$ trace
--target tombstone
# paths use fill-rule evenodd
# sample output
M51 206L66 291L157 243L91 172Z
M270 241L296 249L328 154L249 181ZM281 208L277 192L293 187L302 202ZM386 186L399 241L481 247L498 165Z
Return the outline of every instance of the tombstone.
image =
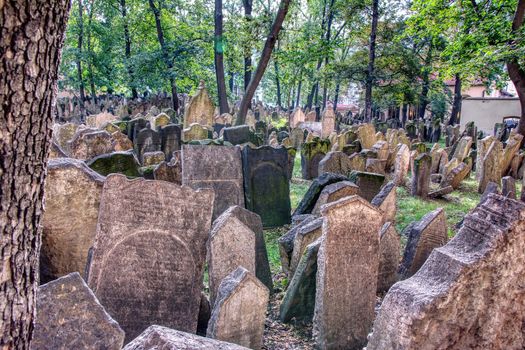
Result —
M223 132L223 136L224 140L229 142L234 145L242 144L253 141L251 136L252 132L248 125L242 125L229 127L224 128Z
M47 176L45 186L45 193L46 209L43 215L43 225L42 242L40 253L40 282L45 283L72 272L84 273L88 255L88 251L93 244L95 238L101 193L105 178L87 167L85 163L79 160L67 158L49 160L47 167Z
M133 142L135 142L135 138L138 133L143 129L147 128L147 122L144 118L141 117L133 119L127 123L127 135L129 139Z
M239 147L215 146L183 145L182 152L182 183L195 189L202 188L210 188L214 190L216 195L213 215L213 219L217 218L227 209L233 205L239 205L244 207L244 195L241 152Z
M137 155L138 159L141 164L144 164L144 160L143 157L144 153L160 151L161 149L161 142L162 142L160 134L153 130L146 128L139 131L135 137L134 143L135 145L135 152Z
M522 135L512 133L506 143L501 159L500 172L501 170L501 176L505 176L509 168L514 157L518 152L520 148L523 137Z
M118 131L111 134L114 144L114 150L118 152L120 151L124 151L133 150L133 144L131 140L126 135L119 131Z
M497 195L491 194L486 201L465 217L464 224L452 240L445 246L434 250L423 267L412 278L398 283L392 287L384 299L374 325L374 331L367 346L368 350L397 349L519 349L523 348L523 321L524 307L521 301L524 293L521 284L525 275L525 271L521 263L525 238L522 230L525 207L523 203Z
M298 150L301 148L304 141L304 132L302 129L298 128L292 128L290 132L290 140L292 144L292 147Z
M319 168L319 164L321 161L330 150L330 142L327 140L323 140L316 137L313 141L304 143L301 149L301 160L302 178L308 180L313 179L319 176L318 172Z
M98 173L104 176L114 173L119 173L131 177L139 177L140 175L139 171L140 165L137 158L132 151L127 151L123 152L115 152L98 156L87 162L87 166Z
M349 158L345 153L337 151L331 151L326 154L319 163L318 168L318 175L321 175L325 173L332 173L344 175L346 176L352 170L352 164Z
M364 346L374 318L379 260L379 237L378 233L381 226L381 213L366 201L358 196L351 196L329 204L323 207L322 212L325 221L323 225L323 238L319 249L315 308L313 320L313 333L318 349L340 348L349 349L360 349Z
M514 199L516 199L516 190L515 179L510 176L506 176L502 178L502 195L509 198Z
M150 167L158 164L164 161L165 161L165 156L164 152L160 151L156 151L152 152L146 152L142 154L142 163L143 167Z
M106 131L96 131L86 130L86 132L78 132L69 144L69 153L71 158L73 158L85 160L90 159L102 154L111 153L114 149L113 140L110 134Z
M207 245L208 252L207 256L209 279L210 299L212 306L216 298L221 281L237 268L241 266L255 275L256 258L255 253L256 249L255 234L251 229L233 215L231 211L226 211L214 221Z
M256 277L243 267L239 267L224 279L221 283L216 301L213 307L212 314L208 326L207 337L237 344L253 349L260 349L262 345L262 340L264 329L267 308L269 300L269 290Z
M304 196L294 212L293 216L296 217L300 215L313 213L312 212L323 189L328 185L342 181L348 180L349 179L345 176L330 173L326 173L321 175L317 178L313 180Z
M207 350L247 350L247 348L238 345L204 337L156 325L154 325L149 327L141 334L131 342L124 347L123 350L135 350L168 349Z
M317 119L317 114L315 110L313 111L311 111L306 114L305 119L306 122L315 122Z
M322 136L323 138L327 138L335 129L335 114L331 105L327 105L327 107L323 113L322 120Z
M299 263L301 258L306 250L307 246L317 240L321 236L322 232L322 228L323 218L317 218L299 226L295 233L295 236L293 240L293 250L290 258L289 265L289 279L293 276Z
M409 149L407 145L402 144L397 152L394 165L394 178L393 180L396 185L404 185L406 176L410 165L410 153Z
M76 349L96 349L121 350L125 334L118 324L106 311L78 273L75 272L38 287L36 306L36 319L34 323L34 331L30 349L59 349L63 350Z
M341 181L326 186L321 192L313 210L312 209L312 214L316 215L320 215L321 207L326 204L336 201L344 197L355 195L359 194L359 187L355 183L348 181Z
M468 177L472 168L472 160L467 157L466 162L462 162L452 169L445 179L442 185L450 185L453 189L457 189L460 185L463 180Z
M370 202L380 191L382 187L385 180L385 175L356 171L352 171L349 176L348 179L356 184L359 188L358 195L363 198Z
M351 170L364 172L366 169L366 162L367 160L365 155L361 153L355 153L351 155L350 155L348 159L349 159L349 167Z
M174 183L178 185L182 185L182 170L180 162L172 163L168 163L164 161L156 166L153 170L153 176L155 180L160 180L169 182Z
M397 272L400 261L400 256L401 246L400 237L395 228L394 224L391 222L385 222L379 233L380 239L379 267L377 287L377 292L380 293L386 292L398 280L398 276Z
M280 306L280 320L285 323L290 322L294 318L298 321L307 322L311 322L314 313L316 289L317 259L319 247L321 243L321 238L308 245L305 250L305 253L301 256L300 261L287 289Z
M408 278L418 271L425 262L433 249L440 247L447 243L448 238L447 231L447 227L445 213L441 207L427 214L419 221L411 223L403 232L403 236L407 237L407 242L399 271L402 278Z
M395 182L391 181L381 188L378 194L371 200L371 204L378 208L383 214L383 222L395 222L396 212L396 201L397 203L396 187Z
M482 164L481 172L478 189L478 193L483 193L486 187L489 182L494 182L499 186L501 182L501 173L502 173L500 165L503 151L501 142L495 140L489 147L483 159Z
M285 274L290 275L290 264L292 257L294 248L294 244L295 238L299 230L308 225L316 219L315 215L310 215L302 221L290 229L283 235L278 239L279 251L281 263L281 269Z
M192 96L188 104L185 109L184 116L184 129L190 128L192 124L196 123L205 126L212 127L215 110L215 106L210 98L202 80L196 94Z
M412 175L411 186L411 195L420 197L425 198L428 196L430 184L430 171L432 160L428 154L425 153L418 156L414 161L414 171Z
M66 123L64 124L55 124L53 127L53 138L64 152L69 153L69 143L75 135L79 127L77 124L71 123Z
M161 149L165 155L166 161L170 162L173 152L181 150L181 130L179 126L174 124L170 124L165 126L160 129L161 141Z
M194 190L185 186L181 187L164 181L152 181L141 179L127 180L123 175L109 175L106 180L102 194L96 237L88 277L88 284L108 311L119 323L126 333L126 343L153 324L159 324L190 332L196 332L208 234L210 229L214 198L213 191L206 189Z
M289 192L288 165L288 151L284 148L273 148L269 146L265 146L254 149L249 147L244 147L242 151L243 174L245 195L245 204L247 209L261 216L264 227L275 227L290 223L290 216L291 208Z
M290 116L290 120L289 125L292 129L297 127L299 123L304 122L306 119L304 113L300 107L299 107L294 110L294 111Z
M171 123L171 119L170 118L167 114L163 113L161 113L156 116L157 117L152 118L152 128L153 128L157 131L159 131L164 127Z
M483 172L483 161L486 154L493 141L495 140L494 136L488 136L484 138L477 141L477 145L476 166L476 180L480 182L481 176Z
M86 126L91 127L99 129L105 124L109 122L112 122L118 119L118 118L110 113L104 112L103 112L96 115L88 116L86 118Z
M472 145L472 137L466 136L465 136L460 139L452 156L454 158L456 158L459 162L463 162L463 161L467 156Z
M362 146L362 148L367 149L369 149L373 147L373 146L376 142L376 133L373 124L363 124L359 126L357 130L357 134Z

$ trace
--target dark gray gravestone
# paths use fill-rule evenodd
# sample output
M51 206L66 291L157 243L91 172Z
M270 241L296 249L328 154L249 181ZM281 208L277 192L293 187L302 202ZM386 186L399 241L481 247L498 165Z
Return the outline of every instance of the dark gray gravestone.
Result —
M160 132L161 134L161 146L163 153L164 151L166 161L170 161L174 153L172 152L180 150L181 146L181 129L179 125L170 124L161 128Z
M193 189L204 188L212 188L215 192L215 203L213 217L213 221L231 206L236 205L244 207L244 195L242 165L240 147L197 145L184 145L182 149L182 184L192 187Z
M355 183L359 188L359 196L371 202L374 198L380 191L382 187L385 180L385 176L380 174L356 171L352 171L349 176L349 180Z
M31 344L31 349L38 350L46 349L53 350L85 349L97 349L120 350L124 341L124 332L105 310L79 274L75 272L43 285L39 287L37 295L37 312L33 337Z
M251 141L251 131L249 125L242 125L238 126L227 127L223 131L223 136L224 140L229 142L234 145L246 143Z
M265 146L254 149L247 146L242 150L242 157L244 178L245 202L247 209L260 215L264 227L275 227L290 223L290 214L291 208L289 191L288 168L288 152L285 147L277 148Z
M127 124L127 133L126 133L129 139L133 142L136 136L139 132L141 130L145 128L146 128L148 122L144 119L144 118L141 117L130 120Z
M91 169L104 176L114 173L119 173L131 177L139 177L140 175L139 171L140 165L138 160L132 151L125 151L121 152L115 152L98 156L89 161L87 164Z
M299 215L310 214L314 208L319 196L324 188L329 185L337 182L349 180L346 176L330 173L325 173L320 176L313 181L310 186L303 198L294 212L293 216L295 217Z
M111 175L106 178L100 205L96 239L89 269L88 283L106 309L119 323L126 333L126 341L130 341L152 324L159 324L190 332L196 332L206 251L206 243L210 229L214 198L213 190L206 189L196 190L162 181L150 181L139 178L130 181L121 175Z
M289 322L294 318L299 321L310 322L313 316L315 304L317 263L317 255L320 244L320 238L308 246L300 261L295 273L289 285L280 307L280 318L282 322Z
M135 152L141 164L143 163L143 157L144 153L160 151L161 149L161 138L159 133L148 128L139 131L134 140L134 144Z

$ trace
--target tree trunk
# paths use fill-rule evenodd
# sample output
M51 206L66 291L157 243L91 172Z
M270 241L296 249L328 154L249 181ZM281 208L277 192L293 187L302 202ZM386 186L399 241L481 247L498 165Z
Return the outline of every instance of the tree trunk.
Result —
M521 111L520 121L518 127L518 133L525 136L525 72L520 65L517 57L511 57L506 63L509 76L514 84L520 101ZM512 24L512 31L518 35L522 28L525 15L525 0L519 0ZM509 46L514 46L515 42L509 42Z
M375 54L376 46L377 25L379 16L379 0L373 0L372 5L372 19L370 36L369 49L369 59L367 71L365 94L365 120L370 120L372 115L372 88L375 80L374 76L375 60L376 52Z
M462 97L461 93L462 87L461 79L459 74L455 74L455 80L454 95L453 104L451 114L448 125L453 125L457 124L458 118L458 116L461 110Z
M2 28L0 41L0 228L0 349L29 349L35 314L35 295L39 282L39 252L41 241L41 222L46 166L51 138L53 115L52 107L56 96L56 84L63 40L71 1L65 0L48 1L40 0L26 1L20 0L0 1L0 21Z
M158 40L161 48L163 57L166 65L168 69L169 80L171 89L173 109L178 112L179 107L179 103L177 95L177 91L176 82L173 69L174 65L172 59L170 59L167 47L165 43L163 30L161 24L161 17L160 8L156 7L153 0L149 0L149 4L152 11L154 15L157 33Z
M277 106L280 108L282 108L281 94L281 89L279 75L278 63L276 57L274 57L274 64L275 74L277 98Z
M337 110L338 101L340 89L340 83L341 82L337 81L335 91L334 101L333 110L335 113Z
M235 73L232 71L230 71L229 76L229 88L232 95L234 94L234 83Z
M298 107L300 106L301 94L302 81L302 77L300 77L300 78L297 90L297 94L295 106Z
M251 78L252 65L251 52L250 48L246 46L244 54L244 90L246 91L250 82ZM253 0L243 0L245 19L248 24L252 19L252 10Z
M329 10L327 27L326 38L327 46L331 45L330 44L331 36L331 30L334 14L333 8L335 0L331 0ZM323 86L323 100L322 107L323 111L326 107L327 99L327 79L324 79ZM326 68L329 62L329 57L330 56L326 55L325 60L325 66Z
M90 5L88 22L87 43L88 57L89 55L88 64L88 70L91 95L94 104L98 103L97 102L97 98L93 70L93 55L91 43L92 23L93 14L94 10L94 4L95 0L91 0Z
M221 114L225 113L229 113L229 109L227 100L226 85L225 81L224 64L223 54L224 50L223 33L223 23L222 4L222 0L215 0L215 10L214 15L215 21L214 57L219 104L219 109Z
M138 99L138 94L137 90L135 86L133 69L130 62L131 58L131 40L129 32L129 28L128 24L127 15L126 0L120 0L120 8L123 19L124 38L125 44L125 50L126 64L129 76L130 84L132 95L132 99Z
M246 115L247 114L249 105L262 78L271 57L271 54L278 38L278 36L285 18L287 14L291 0L281 0L278 12L264 46L261 57L254 75L251 80L241 102L240 108L237 119L237 125L241 125L245 123Z
M82 59L83 37L83 5L82 0L78 0L78 36L77 49L78 49L76 66L77 64L77 78L79 83L80 107L81 117L81 121L83 121L86 114L84 100L85 102L85 94L83 78L82 69L82 65L81 61Z
M405 102L402 106L402 114L401 116L402 118L401 123L402 121L402 126L404 127L406 123L408 115L408 106Z
M425 59L425 64L423 68L423 84L420 98L417 118L421 121L424 117L425 112L428 104L428 94L430 86L430 80L428 67L430 67L432 59L433 47L432 41L430 41L427 56Z

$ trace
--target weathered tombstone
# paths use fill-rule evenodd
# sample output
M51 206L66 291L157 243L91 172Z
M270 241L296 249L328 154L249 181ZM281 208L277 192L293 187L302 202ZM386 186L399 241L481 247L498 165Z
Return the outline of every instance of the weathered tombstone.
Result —
M525 342L522 330L524 307L518 300L523 300L524 290L520 287L525 275L525 268L521 263L525 242L523 231L525 208L523 203L497 195L490 194L487 201L465 217L464 224L452 240L445 246L434 250L423 267L411 278L393 286L384 299L374 325L374 331L367 346L368 350L397 349L450 349L454 350L471 349L522 349Z
M308 180L313 179L319 176L318 172L319 168L319 164L321 161L330 150L330 141L318 138L314 138L313 141L304 143L301 149L301 160L302 178Z
M216 192L213 219L217 218L227 209L233 205L239 205L244 207L244 195L241 152L239 147L215 146L183 145L182 152L182 184L187 185L195 189L202 188L211 188Z
M84 273L88 255L88 251L93 244L95 238L101 193L105 178L87 167L85 163L79 160L67 158L49 160L47 167L47 176L45 188L46 209L43 216L43 223L42 244L40 254L40 282L45 283L72 272Z
M397 272L401 256L400 257L401 246L400 237L395 228L394 224L391 222L385 222L379 233L380 239L379 267L377 287L377 292L380 293L387 291L398 279L398 274Z
M366 201L358 196L351 196L329 204L323 207L322 212L325 221L323 225L323 236L318 255L318 263L315 310L313 321L313 332L317 347L323 349L343 348L348 349L360 349L364 346L374 318L379 260L379 231L381 223L381 213Z
M106 131L92 131L86 130L86 132L78 132L69 144L69 153L71 158L73 158L85 160L90 159L102 154L111 153L114 149L113 140L110 134Z
M430 171L432 159L427 153L425 153L418 156L414 161L414 173L412 174L411 187L411 195L418 196L422 198L426 198L428 196L430 184Z
M402 262L399 270L400 274L403 278L408 278L418 271L427 259L433 249L440 247L446 244L448 238L447 231L447 227L445 213L441 207L424 216L420 221L412 223L404 230L403 235L407 237L407 244L404 253Z
M376 133L373 124L363 124L358 127L358 128L356 132L361 143L363 149L369 149L373 147L373 146L376 142Z
M102 194L97 231L88 277L88 284L108 311L119 323L126 332L126 341L131 340L152 324L159 324L190 332L196 332L208 234L210 229L214 197L213 191L206 189L196 190L162 181L150 181L141 179L127 180L123 175L109 175L106 180Z
M453 189L457 189L460 185L463 180L469 175L472 168L472 161L470 158L466 158L465 162L461 162L458 166L454 167L449 173L442 184L442 185L450 185Z
M307 246L317 240L321 236L322 232L322 228L323 218L318 218L299 226L295 233L295 236L293 240L293 250L290 258L289 267L289 272L288 274L290 278L293 276L299 263L301 258L306 250Z
M144 153L160 151L161 149L161 138L160 134L153 130L146 128L139 131L135 137L134 143L135 145L135 152L137 156L140 163L143 164L144 159L143 158Z
M322 206L329 203L334 202L344 197L355 195L359 194L359 187L355 183L348 181L341 181L326 186L321 192L313 210L312 209L312 214L316 215L320 215L320 211Z
M125 346L123 350L150 350L154 349L177 350L247 350L247 348L238 345L217 340L203 337L193 334L160 326L154 325L149 327L141 334L131 342Z
M69 151L69 143L75 135L79 127L77 124L71 123L67 123L63 124L55 124L53 128L53 139L55 139L60 148L64 150L67 154Z
M402 144L399 149L396 155L394 169L394 177L393 181L394 181L396 185L404 185L406 175L407 175L410 164L410 153L409 149L407 145Z
M235 343L253 349L260 349L262 345L262 340L266 316L266 312L269 300L269 290L256 277L243 267L239 267L224 279L221 283L216 301L213 307L212 314L208 326L207 337Z
M318 175L321 175L325 173L333 173L337 174L346 175L352 170L351 166L352 166L351 162L349 158L345 153L337 151L331 151L326 154L321 160L318 165Z
M322 116L322 136L323 138L327 138L335 129L335 114L331 105L327 105L327 106Z
M115 152L98 156L87 162L87 166L98 173L104 176L114 173L119 173L131 177L136 177L140 176L139 170L140 166L138 160L132 151L127 151L123 152Z
M306 122L315 122L317 118L317 114L315 110L313 111L311 111L306 114L305 119Z
M349 179L345 176L330 173L326 173L321 175L312 182L309 188L294 212L293 216L295 217L299 215L306 214L310 214L314 208L321 193L324 188L329 185L338 182L347 180Z
M355 154L350 155L348 159L349 159L349 168L354 171L359 171L364 172L366 169L366 162L367 160L365 155L361 153L353 153Z
M459 141L454 153L453 153L452 157L457 159L459 162L463 162L463 161L467 156L472 145L472 138L468 136L463 136Z
M512 199L516 199L516 189L515 180L512 176L506 176L502 178L502 195Z
M106 311L78 273L75 272L40 286L38 290L36 304L36 319L34 323L34 331L30 349L39 350L45 349L56 350L83 349L97 349L120 350L123 344L125 334L118 324Z
M127 123L127 136L128 136L130 140L134 142L136 136L142 129L146 128L148 123L143 117L141 117L133 119Z
M114 142L114 150L117 151L124 151L133 150L133 144L131 140L126 135L119 131L112 133L111 136Z
M278 239L279 251L281 263L281 268L284 273L288 275L290 274L290 264L292 257L294 245L295 238L299 230L314 221L317 218L313 215L310 215L296 225L291 227L287 232Z
M199 140L207 139L209 135L209 130L201 125L196 123L192 123L189 127L184 129L182 132L183 137L183 141L187 142Z
M484 138L477 141L477 148L476 171L476 180L480 181L481 177L481 175L483 172L483 161L486 154L488 150L492 143L495 139L494 136L488 136Z
M210 299L212 306L216 298L221 281L237 268L241 266L255 275L256 257L256 253L255 233L247 226L233 215L231 211L226 211L214 221L207 245L208 251L207 257L209 276Z
M512 160L519 150L522 142L523 136L519 134L511 133L507 141L501 158L500 165L501 176L505 176L511 164Z
M181 147L181 130L179 126L174 124L169 124L164 126L160 129L161 139L161 148L165 155L166 161L170 161L174 151L179 151Z
M189 128L192 124L196 123L205 126L212 127L215 111L215 107L213 103L208 94L203 81L201 81L198 89L196 94L192 96L188 104L185 109L184 116L184 129Z
M299 107L294 110L294 111L290 116L290 120L289 124L290 128L295 128L297 127L299 123L304 122L306 119L304 113L300 107Z
M151 122L152 126L156 131L160 131L161 129L169 124L170 124L171 120L169 116L168 115L164 113L161 113L156 116L157 117L152 118Z
M297 150L301 148L304 141L304 132L302 129L298 128L293 128L290 132L290 138L292 145L293 148L297 149Z
M396 187L395 182L391 181L381 188L378 194L371 200L371 204L378 208L383 215L383 222L395 222L397 197L396 194Z
M234 145L242 144L252 141L251 135L252 131L248 125L242 125L238 126L227 127L223 129L223 136L224 140L229 142Z
M164 161L165 161L165 156L164 152L160 151L156 151L152 152L146 152L142 154L142 163L143 167L150 167L158 164Z
M105 123L116 121L118 118L110 113L104 112L94 115L86 117L86 125L90 127L99 128L101 128Z
M153 170L153 176L155 180L160 180L169 182L174 183L180 185L182 184L182 168L180 162L172 163L168 163L164 161L158 164Z
M249 147L244 147L242 151L243 174L245 195L245 203L247 209L261 216L264 227L275 227L290 223L290 214L291 208L289 192L288 167L288 151L284 148L275 148L268 146L265 146L254 149Z
M313 316L315 304L317 264L318 251L321 243L321 238L307 246L305 252L301 257L300 261L283 298L280 308L280 316L281 321L286 323L290 321L294 318L298 321L310 322Z
M356 171L352 171L349 176L348 179L356 184L359 188L359 196L365 199L370 202L380 191L382 187L385 180L385 175Z
M478 191L479 193L483 193L486 187L489 182L494 182L499 186L501 182L501 161L503 149L502 148L502 143L496 140L495 139L489 147L482 162L482 168L479 182Z

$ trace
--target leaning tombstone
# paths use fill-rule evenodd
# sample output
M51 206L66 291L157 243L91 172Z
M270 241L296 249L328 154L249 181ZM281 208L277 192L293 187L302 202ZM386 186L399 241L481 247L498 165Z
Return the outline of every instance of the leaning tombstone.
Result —
M130 341L152 324L159 324L190 332L196 332L208 234L210 229L214 198L213 190L206 189L195 190L163 181L152 181L141 179L128 180L123 175L109 175L106 180L102 194L96 237L88 273L88 283L106 309L119 323L126 333L126 341Z
M348 177L350 181L355 183L359 188L359 196L365 199L370 202L380 191L382 187L385 180L385 175L356 171L352 171Z
M281 269L285 274L290 275L290 264L294 248L294 244L295 238L300 229L304 227L315 221L316 217L312 215L310 215L295 226L294 226L278 239L279 251L281 263Z
M131 177L136 177L140 176L139 170L140 166L138 160L132 151L127 151L123 152L115 152L98 156L90 160L87 164L91 169L104 176L114 173L119 173Z
M385 222L379 233L380 239L380 248L379 267L377 287L377 292L380 293L387 291L398 280L398 276L397 272L401 256L400 257L401 246L400 237L395 228L392 222Z
M430 184L430 171L432 160L430 156L426 153L425 153L418 156L414 161L414 173L412 174L411 189L411 195L420 197L425 198L428 196Z
M425 264L412 278L395 284L384 298L367 347L368 350L399 349L449 349L453 350L472 349L522 349L524 342L522 329L525 306L522 302L524 292L521 284L525 276L525 266L521 263L525 244L523 232L525 207L523 203L497 195L490 194L487 201L465 217L464 224L452 240L446 245L433 251Z
M347 180L349 179L347 177L342 175L329 173L326 173L321 175L317 178L313 180L304 196L294 212L293 216L295 217L299 215L308 214L312 213L312 212L323 189L327 186L334 183Z
M378 208L383 214L383 222L395 222L397 199L395 182L391 181L381 188L378 194L372 199L371 204Z
M306 250L307 246L315 241L321 236L322 232L322 228L323 218L318 218L304 225L300 225L300 226L296 232L293 242L293 249L290 260L289 269L289 277L293 276L299 263L301 258Z
M256 277L243 267L239 267L224 279L221 283L216 301L213 307L212 314L208 326L207 337L237 344L253 349L261 349L267 308L269 300L269 290Z
M264 227L275 227L290 223L290 214L291 208L289 192L288 151L284 147L276 148L265 146L254 149L246 145L242 151L243 175L245 195L245 204L247 209L261 216Z
M189 333L156 325L152 325L131 342L124 347L123 350L150 350L154 349L177 350L246 350L248 349L238 345L204 337Z
M323 225L323 236L318 255L318 264L315 308L313 320L313 332L317 347L321 349L341 348L348 349L361 349L365 344L375 316L374 309L376 302L376 295L379 259L379 231L381 223L381 213L366 201L358 196L351 196L323 206L322 213L325 221Z
M312 214L316 215L320 215L321 207L326 204L336 201L344 197L355 195L359 193L359 187L355 183L348 181L341 181L329 185L324 188L321 192L313 210L312 209Z
M502 148L502 143L496 140L495 139L489 147L483 159L482 164L481 172L478 189L478 193L483 193L486 187L489 182L494 182L499 186L501 182L501 162L503 149Z
M105 178L87 167L85 163L79 160L67 158L49 160L47 167L47 175L45 187L45 193L46 209L43 215L43 224L42 243L40 251L40 283L45 283L72 272L84 273L89 251L94 242L96 231L100 200Z
M213 219L217 218L227 209L233 205L238 205L244 207L244 195L241 151L239 147L217 146L189 145L183 145L182 152L182 183L195 189L202 188L212 188L216 193L214 208Z
M36 316L31 344L31 349L38 350L44 349L55 350L84 349L98 349L121 350L124 340L124 332L117 323L106 311L78 273L75 272L40 286L38 290L36 304Z
M408 278L418 271L425 262L433 249L443 246L448 240L446 219L444 210L440 207L424 216L420 221L410 224L402 234L407 238L407 242L399 271L402 278Z

